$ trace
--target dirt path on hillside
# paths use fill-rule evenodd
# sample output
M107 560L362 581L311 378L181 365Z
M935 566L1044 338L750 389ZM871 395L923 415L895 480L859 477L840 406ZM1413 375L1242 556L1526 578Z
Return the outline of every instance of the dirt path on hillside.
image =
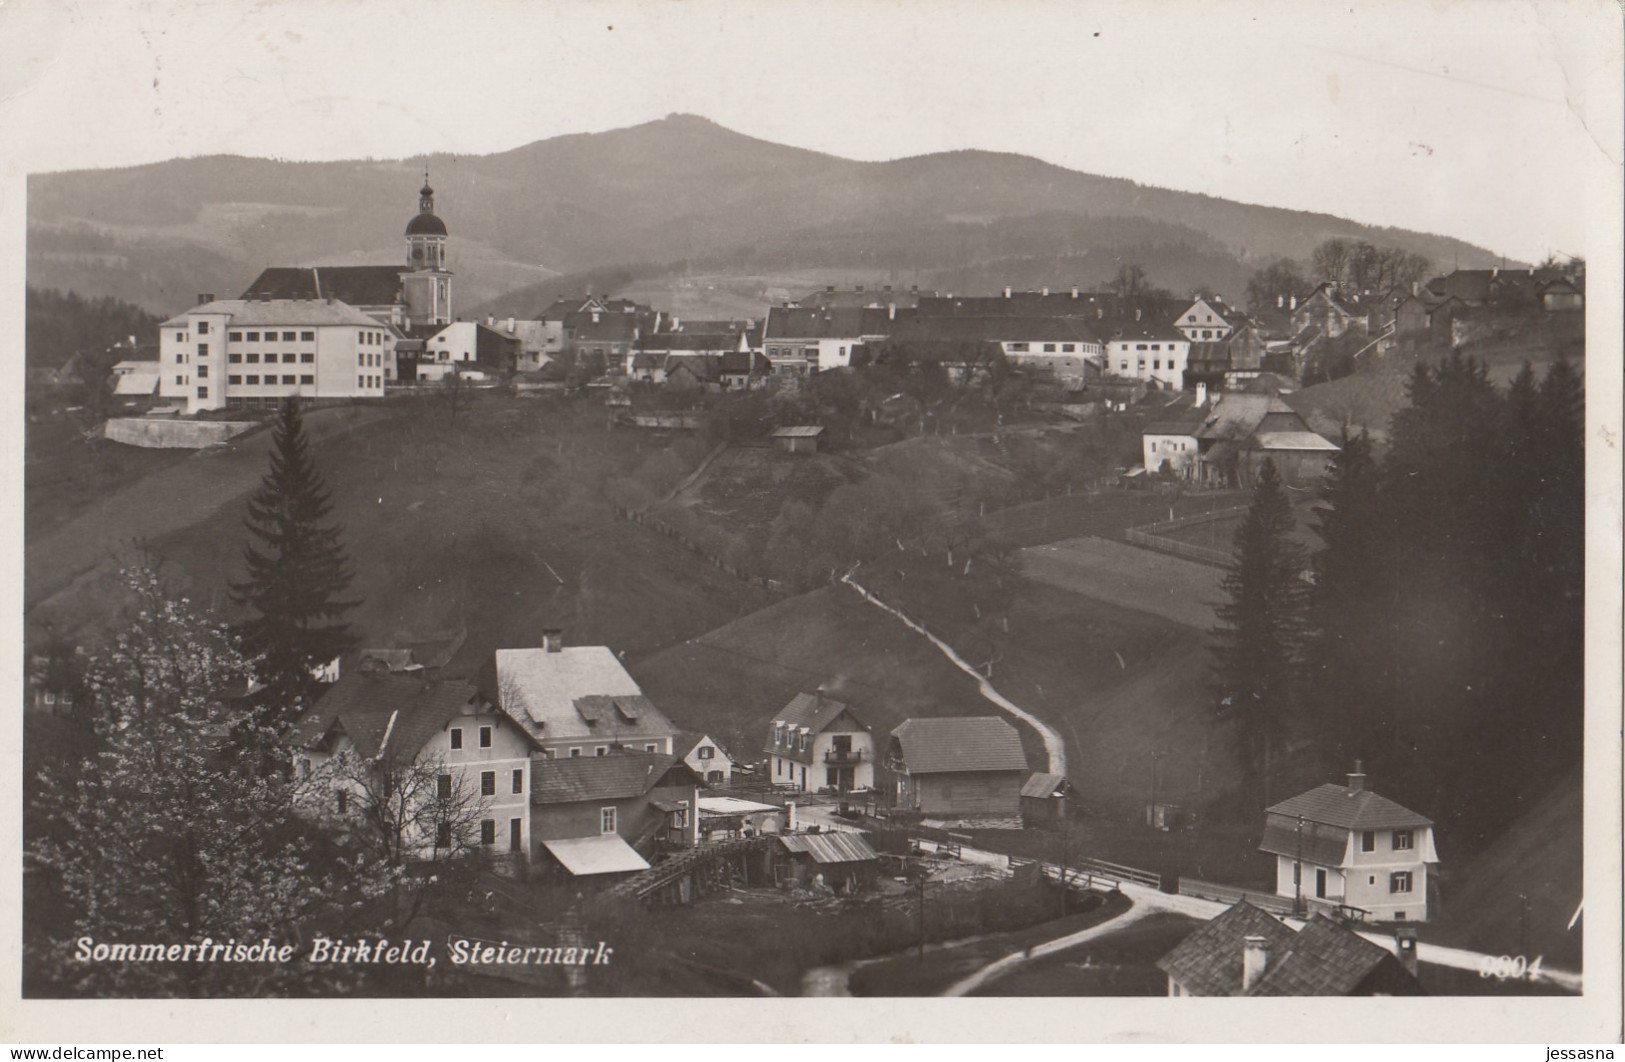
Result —
M26 542L24 604L26 614L79 581L89 578L104 564L135 543L154 540L167 533L202 521L254 487L265 472L274 433L262 430L221 447L200 451L178 464L135 481L110 494L42 538ZM363 407L308 411L305 417L306 435L314 444L398 414L398 409Z
M910 619L900 611L882 601L852 579L852 573L848 572L841 581L862 595L866 601L889 613L933 643L954 665L974 679L982 696L1003 711L1030 725L1040 734L1046 751L1047 763L1046 772L1065 776L1067 772L1067 758L1064 742L1059 732L1040 719L1000 694L982 674L962 659L953 648L921 625Z

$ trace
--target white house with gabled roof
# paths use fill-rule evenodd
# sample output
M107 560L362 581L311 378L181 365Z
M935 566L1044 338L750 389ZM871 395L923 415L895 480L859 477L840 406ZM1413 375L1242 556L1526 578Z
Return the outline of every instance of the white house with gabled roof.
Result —
M1277 895L1348 906L1377 921L1426 921L1429 915L1428 888L1430 871L1438 865L1433 821L1367 789L1365 776L1358 762L1346 785L1328 783L1266 809L1265 833L1260 849L1277 857Z
M1226 339L1233 329L1219 308L1204 297L1198 296L1193 304L1177 317L1174 326L1192 342L1215 341Z
M612 650L605 646L565 646L562 630L544 629L542 647L495 650L491 664L481 673L480 692L528 730L545 758L599 757L623 750L671 755L679 730L646 696Z

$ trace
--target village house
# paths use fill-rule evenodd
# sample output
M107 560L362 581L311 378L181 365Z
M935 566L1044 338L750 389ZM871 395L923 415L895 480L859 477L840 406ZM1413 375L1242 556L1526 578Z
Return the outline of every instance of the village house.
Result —
M527 729L544 758L602 757L621 749L671 756L678 729L644 694L613 652L605 646L565 646L560 629L544 629L541 648L498 649L481 671L479 683L482 694Z
M758 348L745 351L735 351L722 354L718 364L718 374L719 382L724 390L733 391L753 390L765 386L773 371L771 363ZM751 341L759 344L759 339Z
M1335 284L1328 282L1319 285L1310 296L1300 302L1292 312L1292 321L1298 332L1314 324L1329 338L1336 338L1352 328L1364 330L1369 326L1368 313L1352 308L1338 290Z
M762 348L776 374L801 374L851 366L854 350L887 338L896 327L899 311L894 303L884 307L799 308L784 306L770 308L763 327ZM911 311L903 310L902 316L907 317Z
M662 848L693 846L701 779L671 754L621 751L601 757L552 759L536 758L531 764L531 828L538 865L557 869L574 878L608 881L649 867L647 856Z
M1076 287L1065 290L1044 288L1037 291L1017 291L1007 286L999 296L957 296L953 294L921 296L917 308L919 317L965 316L972 317L1068 317L1093 320L1114 316L1118 300L1114 294L1107 292L1089 292Z
M1021 791L1030 770L1017 730L998 716L907 719L892 732L886 765L896 776L896 806L899 811L916 812L933 819L985 828L1020 828L1022 824Z
M369 786L379 793L386 784L405 789L404 777L419 778L425 803L441 802L431 832L409 840L409 848L420 858L443 856L473 847L487 853L529 853L530 759L537 745L525 729L478 695L474 686L460 681L428 681L415 674L352 672L337 679L293 725L288 736L298 776L312 784L315 800L331 803L322 810L341 819L357 817L365 806L361 795ZM432 798L427 789L430 773L437 788ZM363 772L377 772L376 781L363 779ZM354 762L335 760L347 751Z
M1298 931L1243 899L1190 934L1156 963L1168 977L1168 996L1238 996L1261 997L1304 996L1413 996L1425 994L1415 978L1415 936L1403 936L1398 945L1404 960L1339 923L1317 913Z
M1210 342L1224 340L1231 334L1232 328L1221 309L1228 312L1229 308L1220 303L1216 304L1199 295L1193 303L1175 319L1175 327L1194 344L1200 341Z
M1438 865L1432 821L1366 789L1366 777L1357 764L1346 785L1328 783L1266 809L1265 833L1260 849L1277 858L1276 893L1282 897L1309 898L1354 909L1373 921L1428 921L1430 870Z
M1083 317L1043 316L988 316L946 315L926 317L900 322L892 338L933 353L939 361L967 366L979 363L978 348L989 347L1000 351L1008 363L1031 369L1059 379L1083 379L1090 368L1100 366L1105 350L1091 323Z
M1339 447L1310 429L1308 423L1275 393L1227 392L1209 401L1205 385L1198 385L1196 396L1187 406L1187 395L1162 408L1142 430L1142 458L1146 472L1167 471L1186 480L1247 486L1254 483L1265 458L1272 460L1283 481L1296 486L1318 482Z
M795 307L827 309L842 308L878 308L893 305L903 308L914 308L922 297L917 285L904 290L889 284L876 287L857 285L849 289L842 289L832 284L790 303Z
M825 431L822 426L812 425L783 426L775 430L771 436L774 447L780 450L791 453L813 453L819 450Z
M275 408L284 398L295 395L313 401L383 397L387 366L393 359L395 334L362 311L341 302L321 300L219 300L200 294L197 305L160 325L160 395L181 405L186 414L229 408Z
M870 727L846 704L818 692L797 694L772 720L764 750L769 756L769 780L776 786L792 787L803 793L827 789L839 792L873 789L875 781L875 745Z
M698 775L709 786L726 785L731 779L735 767L734 760L721 745L708 735L700 734L681 734L675 744L677 757Z
M1115 375L1156 382L1160 386L1174 390L1184 390L1191 342L1185 335L1173 327L1142 314L1137 320L1104 320L1099 326L1101 334L1106 338L1105 369Z
M415 365L415 377L418 382L435 382L454 372L479 372L491 375L508 375L517 368L521 343L516 335L510 335L483 323L458 321L445 325L425 338L423 357Z

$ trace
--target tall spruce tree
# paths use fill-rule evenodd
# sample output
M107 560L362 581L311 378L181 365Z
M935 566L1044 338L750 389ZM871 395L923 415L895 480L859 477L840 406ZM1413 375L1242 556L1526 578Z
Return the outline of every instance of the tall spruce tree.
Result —
M246 524L252 538L243 549L248 578L232 587L237 600L257 613L244 629L244 643L260 660L256 670L267 688L265 701L271 721L280 726L290 722L313 689L312 671L355 644L344 616L359 603L343 597L353 577L341 540L341 526L326 522L332 511L331 498L310 455L297 397L286 399L278 415L269 470L250 501Z
M1297 700L1305 622L1306 585L1302 577L1307 562L1303 547L1293 539L1294 515L1274 463L1266 457L1261 466L1250 509L1236 534L1234 559L1221 584L1227 598L1216 611L1219 622L1211 637L1215 659L1211 686L1221 716L1233 720L1260 802L1269 799L1272 752L1291 723Z
M1368 434L1346 435L1321 487L1315 530L1324 545L1312 558L1315 581L1309 595L1309 638L1306 650L1307 699L1313 709L1325 751L1338 764L1369 757L1383 735L1372 691L1387 687L1387 658L1383 650L1383 600L1380 573L1386 540L1377 493L1377 468Z

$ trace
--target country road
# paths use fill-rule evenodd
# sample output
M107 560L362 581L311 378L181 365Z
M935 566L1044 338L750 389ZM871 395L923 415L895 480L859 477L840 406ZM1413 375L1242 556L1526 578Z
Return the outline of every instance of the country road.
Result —
M1041 736L1047 756L1047 773L1063 775L1067 774L1067 759L1063 739L1057 731L998 692L984 676L962 658L951 646L897 609L881 600L852 579L852 572L844 574L841 581L859 593L871 604L891 614L911 629L927 638L956 666L974 679L982 696L1000 709L1033 727Z

